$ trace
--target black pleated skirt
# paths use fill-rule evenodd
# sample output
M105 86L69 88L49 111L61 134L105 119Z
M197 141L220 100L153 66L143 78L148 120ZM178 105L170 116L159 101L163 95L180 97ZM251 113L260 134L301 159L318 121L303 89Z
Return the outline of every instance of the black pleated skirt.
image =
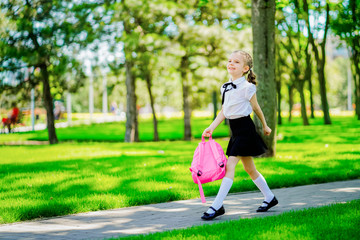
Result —
M243 117L235 119L229 119L231 131L232 131L232 135L228 144L226 155L231 156L258 156L264 153L267 149L267 147L260 135L256 131L255 126L250 116L246 116L248 117Z

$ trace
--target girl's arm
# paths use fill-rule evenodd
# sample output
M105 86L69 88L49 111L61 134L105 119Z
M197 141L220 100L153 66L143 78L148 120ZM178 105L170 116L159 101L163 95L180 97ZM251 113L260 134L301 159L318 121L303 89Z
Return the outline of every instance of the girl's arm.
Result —
M256 94L256 93L251 97L250 102L251 105L253 110L259 118L263 126L264 135L270 135L271 131L272 131L267 125L265 118L261 109L257 101Z
M223 109L221 109L221 110L215 119L208 128L205 129L202 135L207 137L211 137L209 136L212 135L213 132L216 128L225 118L224 114L223 113Z

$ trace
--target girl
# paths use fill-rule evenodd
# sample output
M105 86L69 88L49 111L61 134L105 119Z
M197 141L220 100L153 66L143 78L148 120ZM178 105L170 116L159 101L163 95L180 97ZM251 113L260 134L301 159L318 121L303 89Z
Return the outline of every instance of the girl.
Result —
M203 135L209 137L215 129L225 118L229 119L232 133L226 153L228 160L226 167L226 173L223 179L218 193L211 207L205 212L201 218L205 220L210 220L225 213L223 202L229 191L233 182L235 171L235 167L240 159L245 170L265 197L263 204L257 210L257 212L264 212L278 204L277 199L269 188L263 176L256 169L252 156L257 156L263 154L267 148L261 137L257 134L254 123L249 116L253 110L261 121L263 126L264 135L270 135L272 130L267 126L265 118L256 98L256 77L252 70L253 65L251 56L246 52L238 50L233 52L228 59L227 69L232 78L226 83L221 86L222 100L222 109L210 126L204 130ZM244 75L247 74L247 82Z

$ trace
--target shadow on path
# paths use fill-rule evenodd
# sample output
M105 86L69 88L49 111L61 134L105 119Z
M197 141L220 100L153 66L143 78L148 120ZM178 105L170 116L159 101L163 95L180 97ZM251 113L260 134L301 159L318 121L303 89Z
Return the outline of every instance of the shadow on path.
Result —
M273 190L279 201L279 205L273 208L269 212L263 213L256 213L257 208L263 199L260 192L254 192L238 194L232 194L227 197L224 203L226 214L210 222L205 222L200 219L203 212L207 210L214 198L208 196L206 204L202 204L200 199L187 200L157 204L111 210L92 212L40 220L9 224L0 225L0 239L100 239L138 234L142 234L169 230L188 227L198 225L215 223L242 218L261 217L279 214L287 211L321 206L333 203L349 201L360 198L360 180L353 180L351 181L345 181L278 189Z

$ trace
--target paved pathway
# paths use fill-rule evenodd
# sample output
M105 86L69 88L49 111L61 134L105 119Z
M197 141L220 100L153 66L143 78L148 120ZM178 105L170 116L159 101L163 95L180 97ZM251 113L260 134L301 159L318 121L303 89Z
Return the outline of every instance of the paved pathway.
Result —
M302 186L290 188L275 189L273 190L279 201L279 205L271 209L266 213L256 213L256 209L263 200L260 192L254 192L239 194L232 194L228 196L224 203L226 214L210 222L203 222L200 217L214 199L214 197L207 197L207 204L202 204L200 199L187 200L142 206L118 209L85 213L41 220L18 223L12 224L0 225L0 239L100 239L137 234L141 234L189 227L194 225L209 224L229 220L252 217L266 216L278 214L286 211L319 206L326 205L337 202L343 202L355 199L360 199L360 179L356 180L313 185Z

